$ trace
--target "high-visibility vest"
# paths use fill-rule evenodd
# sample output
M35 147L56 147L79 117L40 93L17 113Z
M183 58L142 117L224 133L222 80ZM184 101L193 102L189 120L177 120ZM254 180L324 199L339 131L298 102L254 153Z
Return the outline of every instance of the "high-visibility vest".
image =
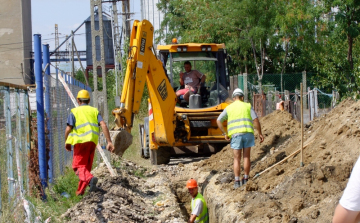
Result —
M203 208L201 214L195 218L195 223L208 223L209 221L208 209L205 201L203 197L199 192L196 197L191 201L191 210L193 210L195 208L196 200L200 199L201 200L203 204Z
M99 130L98 119L97 119L99 112L97 109L88 105L85 105L74 108L71 111L75 117L76 121L76 122L67 138L66 143L67 144L76 145L74 144L89 142L94 142L96 145L98 142L99 134Z
M232 135L238 133L254 133L254 129L251 114L251 103L246 103L238 100L226 107L226 109L228 118L227 122L227 126L228 136L231 138Z

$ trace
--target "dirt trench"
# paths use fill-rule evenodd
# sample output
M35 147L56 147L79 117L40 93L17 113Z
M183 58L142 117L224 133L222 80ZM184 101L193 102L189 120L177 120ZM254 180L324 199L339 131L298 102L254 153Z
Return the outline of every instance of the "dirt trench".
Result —
M360 142L360 102L346 100L339 105L329 113L309 123L305 127L304 139L307 146L303 153L304 161L304 166L300 168L300 154L296 155L279 165L254 179L255 175L282 160L300 147L300 124L286 112L277 111L260 119L265 140L262 144L258 143L259 139L256 134L256 146L252 148L251 155L252 164L249 183L234 191L233 156L232 151L229 145L209 158L196 162L189 163L178 161L178 165L163 165L148 169L130 162L123 162L123 166L117 169L120 176L116 178L109 178L104 166L93 172L100 178L99 185L105 191L93 193L84 198L82 202L63 215L70 222L139 222L186 222L190 212L190 202L191 198L185 186L187 180L194 177L198 182L200 187L199 191L203 194L207 202L211 223L250 222L282 222L287 223L304 222L331 222L334 210L345 188L353 166L360 153L358 149ZM139 177L139 170L144 176Z
M100 164L100 166L92 171L93 175L99 178L97 186L101 189L98 191L89 193L77 204L61 216L64 222L85 222L114 223L120 222L133 223L137 222L154 223L166 222L167 223L185 223L186 216L184 216L176 197L172 192L170 180L160 173L155 169L141 167L130 161L122 160L120 168L116 168L118 175L117 177L110 177L107 169L104 164Z
M305 127L304 145L309 144L304 151L304 167L300 167L300 154L294 156L283 163L264 173L254 180L255 175L282 160L300 147L300 124L291 118L291 115L285 112L277 111L265 117L260 119L265 140L261 145L256 138L256 146L252 148L251 155L252 165L249 182L237 190L233 189L234 180L233 169L233 158L232 151L228 145L220 152L213 155L208 159L199 162L178 166L176 174L177 178L173 179L174 185L182 185L188 178L193 177L200 183L202 192L208 204L210 217L210 222L219 222L223 223L240 222L331 222L334 210L345 188L353 166L359 156L360 132L360 102L346 100L339 105L329 113L309 123ZM186 197L184 190L179 186L177 190L177 196Z

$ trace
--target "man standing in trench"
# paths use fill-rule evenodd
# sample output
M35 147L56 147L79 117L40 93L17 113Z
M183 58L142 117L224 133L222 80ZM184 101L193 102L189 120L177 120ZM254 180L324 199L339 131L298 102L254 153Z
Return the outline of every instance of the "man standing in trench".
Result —
M248 181L251 164L250 159L250 153L251 147L255 145L254 132L254 127L258 131L260 139L260 143L264 142L264 138L261 131L261 126L255 111L251 108L251 104L244 102L244 95L241 89L238 88L234 90L233 95L232 95L234 102L225 108L219 116L217 120L217 124L220 129L228 142L231 139L230 145L233 150L234 156L234 170L235 178L234 189L236 189L244 184ZM243 149L244 156L244 170L245 174L240 182L240 169L241 153ZM226 133L222 124L227 119L227 127L228 133Z
M114 151L114 147L111 140L109 131L98 110L95 108L88 105L90 101L90 95L88 91L84 90L79 90L77 97L77 102L79 103L79 107L72 109L67 121L67 126L65 132L65 148L67 151L71 151L71 146L74 146L73 161L72 167L79 179L78 188L75 195L83 195L87 186L90 185L90 192L97 190L96 184L98 179L90 173L92 166L96 146L98 142L99 134L99 127L100 125L108 143L106 148L110 151Z
M191 206L191 215L189 220L188 223L207 223L209 222L209 218L207 205L203 197L199 192L198 194L198 187L197 182L196 180L191 178L191 179L187 181L186 187L187 187L189 192L192 197Z

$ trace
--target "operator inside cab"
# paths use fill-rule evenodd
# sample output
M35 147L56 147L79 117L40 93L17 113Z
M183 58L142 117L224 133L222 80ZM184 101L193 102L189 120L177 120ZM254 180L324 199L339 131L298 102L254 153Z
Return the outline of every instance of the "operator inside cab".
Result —
M200 86L204 86L206 76L200 72L196 70L192 70L192 66L190 62L186 61L185 63L184 61L184 66L185 72L180 72L180 85L185 87L184 88L177 91L176 90L176 95L179 99L183 99L188 103L189 103L189 99L190 93L195 94L199 92Z

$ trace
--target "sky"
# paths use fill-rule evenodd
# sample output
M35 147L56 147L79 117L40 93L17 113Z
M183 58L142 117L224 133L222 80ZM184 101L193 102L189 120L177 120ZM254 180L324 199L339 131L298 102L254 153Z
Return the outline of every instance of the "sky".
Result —
M65 36L71 34L71 30L75 30L80 24L90 16L90 0L31 0L32 22L32 34L41 34L42 44L48 43L51 51L55 49L55 24L58 24L59 40L60 45L65 40ZM75 33L75 44L78 50L86 50L85 31L85 24ZM130 0L130 11L136 13L130 18L134 19L141 20L141 13L140 0ZM103 3L103 11L109 11L109 7L112 3ZM121 2L118 2L118 12L121 12ZM119 25L121 25L121 16L119 16ZM65 50L65 45L59 50ZM85 67L87 63L83 62L83 66ZM79 63L74 66L80 67Z

